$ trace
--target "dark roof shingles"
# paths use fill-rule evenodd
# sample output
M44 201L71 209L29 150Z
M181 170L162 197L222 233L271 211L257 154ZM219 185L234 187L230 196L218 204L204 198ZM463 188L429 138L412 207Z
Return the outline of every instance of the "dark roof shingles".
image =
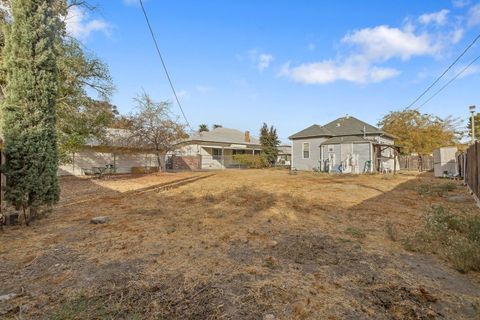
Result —
M342 117L330 122L323 126L313 125L289 137L289 139L294 139L314 137L325 137L348 136L357 136L365 134L368 135L374 134L376 135L383 134L393 138L393 136L383 131L378 128L351 116L345 116L347 117Z
M315 124L301 131L290 136L289 139L302 138L308 137L327 136L333 136L332 133L327 130L319 125Z

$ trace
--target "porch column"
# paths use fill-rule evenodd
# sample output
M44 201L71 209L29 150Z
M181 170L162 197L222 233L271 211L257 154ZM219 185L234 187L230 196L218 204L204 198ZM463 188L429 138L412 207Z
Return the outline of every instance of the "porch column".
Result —
M222 145L222 167L225 168L225 161L224 157L225 157L224 151L224 147Z

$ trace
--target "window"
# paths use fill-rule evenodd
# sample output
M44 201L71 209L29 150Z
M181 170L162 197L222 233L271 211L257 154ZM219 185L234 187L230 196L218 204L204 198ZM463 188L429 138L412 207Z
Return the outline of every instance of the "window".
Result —
M303 143L303 157L304 159L308 159L310 155L310 144L308 143Z
M222 158L222 149L217 148L213 148L212 151L213 159L214 159L218 160Z
M334 152L334 146L333 145L329 145L328 148L328 152Z

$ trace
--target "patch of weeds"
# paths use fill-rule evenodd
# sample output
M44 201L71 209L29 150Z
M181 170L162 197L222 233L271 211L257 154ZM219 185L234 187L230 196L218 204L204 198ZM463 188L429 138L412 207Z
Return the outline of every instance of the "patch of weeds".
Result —
M203 198L204 198L204 200L211 203L215 202L216 199L214 195L210 193L206 193L208 194L205 194Z
M428 184L422 184L415 187L416 190L419 195L426 196L437 196L444 197L447 193L452 191L456 189L456 185L453 181L449 181L447 182Z
M430 211L426 216L423 228L412 237L404 241L404 246L407 250L414 251L428 252L440 254L444 259L452 263L455 269L463 273L480 270L480 215L471 216L452 213L440 205L432 207Z
M352 241L352 240L345 238L340 237L336 239L341 243L351 243Z
M270 256L264 260L264 262L263 266L268 268L271 269L276 269L277 267L277 263L276 259Z
M398 231L396 227L392 222L388 221L387 222L385 228L386 228L386 232L390 240L396 242L398 239Z
M349 235L358 239L362 239L366 237L366 233L362 230L358 228L354 227L348 227L345 231L345 233L349 234Z
M290 207L296 211L301 212L308 212L312 209L307 199L301 196L290 194L286 196L286 202Z
M478 300L472 303L472 307L477 317L478 316L480 319L480 300Z
M471 270L476 271L480 270L480 253L479 244L474 242L470 241L466 238L458 236L452 236L448 238L448 243L445 249L445 253L448 258L452 263L457 271L465 273Z
M139 313L131 312L125 312L122 308L121 303L108 301L108 298L98 297L88 297L86 295L82 295L72 300L63 302L53 315L49 318L53 320L68 319L103 319L116 317L120 314L126 318L134 320L137 319L142 319L142 315Z
M273 194L263 191L250 188L246 186L242 186L233 190L229 198L230 202L239 207L248 208L255 212L265 210L271 207L275 204L276 200L275 196Z
M405 249L406 250L411 252L415 252L416 251L416 247L412 239L413 238L407 238L402 240L402 243Z
M395 180L397 176L392 174L384 174L381 179L384 180Z

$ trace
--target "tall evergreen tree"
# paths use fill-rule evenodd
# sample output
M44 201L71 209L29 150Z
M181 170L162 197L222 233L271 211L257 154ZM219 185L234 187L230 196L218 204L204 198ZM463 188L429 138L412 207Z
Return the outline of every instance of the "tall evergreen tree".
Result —
M54 0L12 0L12 23L6 27L3 67L6 73L5 99L2 104L3 117L2 130L4 134L6 163L3 169L7 179L4 198L18 209L23 211L27 225L30 217L35 215L37 208L43 205L52 205L59 200L59 188L57 176L58 159L56 139L56 121L55 108L58 86L55 43L62 34L62 24L53 10Z
M60 162L66 163L72 160L72 154L82 148L88 140L94 139L99 140L106 138L106 128L112 126L127 125L126 118L121 118L117 113L115 107L109 104L109 98L115 89L107 65L89 51L77 40L65 33L64 22L68 20L68 12L75 16L84 11L94 10L87 1L79 0L52 0L54 14L58 17L59 27L64 36L56 38L58 85L58 90L56 102L57 128L57 140L59 151L59 158ZM12 15L11 0L0 0L0 61L4 61L3 50L5 44L3 30L13 22ZM3 68L0 68L0 101L3 97L6 83L6 75ZM93 98L94 93L98 96Z
M278 148L277 148L280 143L276 130L272 125L269 129L268 124L264 123L260 131L260 142L262 146L263 153L268 164L272 165L276 162L278 154Z

